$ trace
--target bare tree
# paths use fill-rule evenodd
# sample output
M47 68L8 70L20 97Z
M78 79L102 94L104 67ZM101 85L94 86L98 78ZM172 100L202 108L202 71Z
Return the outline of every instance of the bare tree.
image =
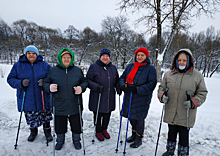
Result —
M119 4L121 10L127 10L128 8L132 10L132 12L143 12L144 16L137 19L136 23L144 23L146 26L146 32L152 32L157 31L157 43L155 51L157 60L156 65L160 64L163 60L166 53L172 41L173 36L176 30L182 28L187 28L183 24L188 22L193 17L200 17L202 13L207 14L205 15L212 16L216 12L219 5L220 1L216 0L202 1L204 0L153 0L155 1L149 0L121 0ZM166 44L162 53L160 52L161 46L161 34L162 26L165 27L166 23L171 29L170 34ZM160 80L160 74L158 74L158 80ZM161 70L160 66L156 69Z

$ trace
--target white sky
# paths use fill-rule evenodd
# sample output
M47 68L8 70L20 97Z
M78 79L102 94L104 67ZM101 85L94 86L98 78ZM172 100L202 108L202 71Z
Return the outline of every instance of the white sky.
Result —
M15 21L22 19L26 19L27 21L31 21L41 26L45 26L49 28L59 28L63 31L68 28L68 25L72 25L79 30L83 30L84 28L88 26L97 32L101 32L101 21L106 18L106 16L120 16L120 11L115 9L119 7L115 4L120 0L81 0L83 1L75 0L15 0L0 0L0 16L9 26ZM219 29L220 21L220 12L219 14L214 15L215 19L209 19L203 16L200 20L195 21L195 25L191 32L205 31L209 26L213 25L217 31ZM134 15L130 17L129 24L131 28L137 32L143 32L143 25L136 28L131 23L136 19ZM130 16L126 15L128 18Z

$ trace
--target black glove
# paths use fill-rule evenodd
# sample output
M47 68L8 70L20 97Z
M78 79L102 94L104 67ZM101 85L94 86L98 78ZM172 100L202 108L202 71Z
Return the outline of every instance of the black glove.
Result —
M104 86L100 85L97 87L97 91L100 93L102 93Z
M128 90L125 86L124 84L121 88L122 92L123 90L125 94Z
M23 79L21 82L22 87L28 87L30 83L30 79Z
M122 94L122 90L118 88L119 89L116 89L117 94L120 96Z
M41 77L38 81L38 86L41 87L43 86L44 79L42 78Z
M137 93L137 89L135 85L131 85L129 88L129 91L133 93Z

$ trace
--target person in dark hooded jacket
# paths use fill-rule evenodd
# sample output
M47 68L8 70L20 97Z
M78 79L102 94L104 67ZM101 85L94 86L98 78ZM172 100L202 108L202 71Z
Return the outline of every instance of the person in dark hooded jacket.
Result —
M17 89L17 104L19 112L24 111L27 124L30 126L30 130L31 132L28 138L28 141L34 141L34 140L38 133L38 128L43 124L44 131L47 141L52 141L53 139L51 133L50 120L52 120L51 108L49 95L43 88L43 82L46 77L48 72L50 68L50 65L44 61L43 62L43 57L39 54L38 50L34 45L30 45L25 48L24 52L25 54L20 57L18 62L14 64L7 78L7 83L13 88ZM24 92L25 92L25 96L23 106L22 105ZM43 95L44 102L43 104L42 97L41 91L43 91Z
M157 77L156 70L151 64L150 66L149 52L146 48L142 47L139 47L135 52L135 63L132 63L128 65L123 73L120 77L119 82L121 90L124 91L125 95L125 99L123 112L123 116L127 118L128 118L128 117L130 98L132 95L129 120L131 125L132 125L132 134L127 140L128 143L134 142L129 146L133 148L138 148L142 143L142 138L144 134L145 120L147 116L151 101L152 97L153 90L155 89L157 82Z
M98 140L103 141L104 139L105 138L109 140L110 136L107 130L108 126L110 120L111 112L115 110L115 89L119 95L121 92L118 85L118 81L119 77L118 72L116 68L109 60L111 55L111 51L105 48L100 51L100 59L97 60L94 64L90 65L89 69L86 76L87 78L90 90L89 105L89 110L94 112L94 123L95 125L96 119L97 116L96 130L96 134L95 134ZM98 104L99 104L99 108L97 113ZM99 99L100 97L100 101L99 103Z
M87 89L88 83L86 79L83 74L82 70L78 67L74 65L74 54L71 50L67 48L63 48L57 55L58 62L56 66L52 67L49 71L47 77L44 82L44 87L47 92L53 94L53 104L55 108L55 131L57 135L55 150L60 150L65 142L65 134L67 131L67 121L69 120L71 128L72 134L72 139L75 149L81 149L80 136L81 130L80 119L79 104L81 108L81 112L83 110L82 99L82 94Z

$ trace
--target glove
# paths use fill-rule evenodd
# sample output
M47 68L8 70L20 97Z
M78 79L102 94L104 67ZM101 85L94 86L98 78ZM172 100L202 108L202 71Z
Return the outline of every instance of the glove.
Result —
M97 91L100 93L102 93L104 86L100 85L97 87Z
M116 89L117 94L120 96L122 94L122 90L120 89Z
M38 86L41 87L43 86L44 79L42 78L41 77L38 81Z
M75 94L81 94L82 93L82 89L81 86L76 86L78 87L73 87L75 91Z
M126 94L127 91L127 89L124 84L121 88L121 90L125 92Z
M23 79L21 82L22 87L28 87L30 83L30 79Z
M185 101L184 104L185 108L188 108L186 109L190 108L194 108L194 105L191 100L187 100L189 101Z
M130 92L135 93L137 93L137 89L135 85L131 85L129 88Z
M162 95L161 100L161 102L166 103L168 102L169 97L164 95Z
M57 92L58 91L57 88L57 84L51 84L50 87L50 92Z

